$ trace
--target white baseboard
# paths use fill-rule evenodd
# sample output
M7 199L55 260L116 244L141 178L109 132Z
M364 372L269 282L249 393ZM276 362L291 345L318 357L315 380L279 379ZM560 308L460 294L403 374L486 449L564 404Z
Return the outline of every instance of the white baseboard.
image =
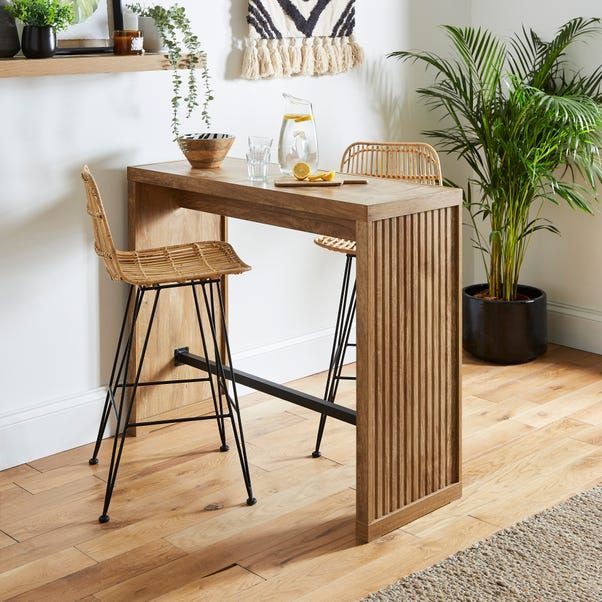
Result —
M329 362L334 333L334 329L328 329L252 350L234 355L234 364L237 369L254 374L278 383L285 383L327 370ZM348 348L346 356L346 364L355 361L355 348ZM240 394L245 395L254 391L246 387L240 387Z
M548 315L549 337L551 342L595 353L602 354L602 312L578 306L548 301Z
M0 470L24 463L62 451L83 445L95 440L107 389L103 387L82 393L60 398L54 398L22 410L0 414Z
M46 456L89 443L95 440L107 389L101 387L87 392L49 400L21 410L0 414L0 470L8 468ZM333 330L325 330L234 355L234 367L280 383L287 382L323 371L327 368L332 344ZM349 348L347 360L354 361L355 349ZM239 393L243 395L254 391L241 386Z

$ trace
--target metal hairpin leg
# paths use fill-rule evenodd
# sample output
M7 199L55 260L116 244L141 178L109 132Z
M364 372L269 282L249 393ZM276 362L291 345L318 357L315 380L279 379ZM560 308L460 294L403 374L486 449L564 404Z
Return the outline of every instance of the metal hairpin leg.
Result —
M355 380L355 377L345 377L341 375L347 349L356 345L349 342L350 335L356 311L356 284L354 280L350 291L353 261L355 257L351 255L347 255L333 343L324 397L326 401L333 403L335 402L339 384L341 380ZM312 453L312 457L317 458L321 456L320 448L326 422L327 416L322 414L320 420L317 436L315 449Z
M128 429L130 425L130 419L135 400L136 393L156 312L159 296L161 289L157 288L140 358L132 388L130 389L129 402L126 403L128 387L122 386L117 421L117 428L113 443L112 453L102 514L99 518L99 522L104 523L109 521L108 511L114 487ZM123 378L124 386L127 380L127 367L130 362L133 335L146 289L138 289L136 299L129 337L125 352L125 362Z
M250 473L239 406L236 384L232 383L233 399L229 394L219 347L216 305L213 288L217 290L218 303L221 314L220 326L224 341L228 362L231 367L232 361L225 320L223 299L221 291L221 282L217 280L185 284L192 288L203 350L207 358L211 343L218 368L217 383L210 374L207 378L145 383L140 382L143 365L156 313L160 293L163 288L171 288L178 285L168 285L136 289L130 330L119 362L119 358L125 331L125 326L134 288L131 289L125 316L120 335L110 383L94 454L89 463L94 464L98 462L97 455L110 412L111 406L115 407L115 397L117 390L121 387L121 394L117 411L117 430L113 443L112 453L102 515L98 518L101 523L109 522L108 511L114 489L128 429L135 426L213 419L217 421L221 444L220 451L229 451L226 439L225 419L230 417L248 496L247 504L252 505L256 503L252 490ZM173 384L179 382L200 382L209 382L215 411L215 415L186 418L139 422L130 422L132 412L138 387L151 384ZM133 336L144 296L147 291L155 291L155 296L138 365L133 383L127 383L127 368L130 364ZM208 343L202 320L199 301L196 289L197 284L201 284L212 340ZM223 396L225 396L228 412L224 412ZM115 376L115 370L118 363L119 367Z
M201 282L205 306L208 316L214 346L215 362L217 367L218 393L218 402L220 409L222 405L222 396L225 397L229 411L227 415L230 419L248 497L246 503L250 506L255 504L257 500L253 495L252 486L244 436L243 428L235 379L231 377L231 385L232 395L230 395L224 371L222 355L219 348L217 329L216 302L214 296L214 287L217 291L217 303L221 315L220 324L223 336L226 360L232 370L232 357L225 317L225 312L221 287L221 281ZM206 289L209 288L209 295Z
M117 417L117 409L115 399L117 389L116 384L120 381L122 372L124 367L126 350L130 342L130 338L132 334L131 330L124 350L117 374L116 371L125 331L130 307L134 291L134 287L130 285L127 302L122 322L108 386L101 420L93 453L89 461L90 466L98 464L98 454L110 414L112 407Z

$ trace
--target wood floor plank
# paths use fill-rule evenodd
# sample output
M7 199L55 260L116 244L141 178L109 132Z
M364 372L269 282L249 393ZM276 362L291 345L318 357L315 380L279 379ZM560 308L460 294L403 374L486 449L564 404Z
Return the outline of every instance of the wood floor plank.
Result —
M552 400L520 413L515 418L519 421L532 426L539 427L564 417L571 416L584 422L586 421L579 414L582 410L587 410L598 404L602 407L602 379L589 385L564 394ZM593 420L601 411L597 408L592 409L590 420Z
M240 600L250 588L264 580L260 577L236 564L215 574L195 580L177 589L155 598L155 602L172 602L176 600L180 602L192 601L197 602L212 602L230 597Z
M551 344L548 354L531 363L517 366L489 365L466 356L464 364L464 417L463 498L367 545L356 546L353 524L354 504L355 431L351 426L328 419L321 459L310 459L319 418L308 410L256 393L241 399L257 506L247 507L236 453L218 454L215 423L192 423L141 430L138 437L128 439L112 505L110 524L98 525L111 440L104 441L97 468L86 463L93 447L88 445L0 472L0 600L16 595L25 600L180 600L344 601L357 599L415 570L419 570L492 533L602 481L602 357ZM316 374L291 385L318 396L323 393L325 374ZM355 408L354 382L341 384L339 403ZM184 415L198 414L205 407L201 402L179 410ZM353 365L344 367L347 374L354 373Z
M17 543L15 540L5 533L1 531L0 532L0 549L13 545Z
M98 590L108 588L134 575L141 574L172 561L185 555L183 551L162 540L157 540L149 544L135 549L130 552L87 567L30 590L16 597L15 601L21 601L60 600L64 602L80 600L84 596L92 595Z
M47 583L51 582L97 563L93 560L75 548L71 547L52 555L23 565L3 573L0 576L0 599L5 600L36 588Z
M27 464L23 464L12 468L0 471L0 488L6 485L14 484L15 480L21 477L38 474L38 471L31 466Z

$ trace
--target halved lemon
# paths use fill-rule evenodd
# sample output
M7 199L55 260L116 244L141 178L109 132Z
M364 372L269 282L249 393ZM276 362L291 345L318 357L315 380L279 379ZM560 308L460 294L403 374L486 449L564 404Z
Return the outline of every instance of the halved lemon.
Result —
M309 177L311 173L311 167L305 162L299 162L294 165L293 170L293 174L297 180L303 181Z

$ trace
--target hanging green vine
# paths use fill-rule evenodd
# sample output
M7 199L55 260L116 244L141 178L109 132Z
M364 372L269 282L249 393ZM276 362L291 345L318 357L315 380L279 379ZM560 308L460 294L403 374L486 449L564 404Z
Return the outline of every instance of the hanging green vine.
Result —
M167 50L168 59L172 69L172 80L173 94L171 102L172 108L171 128L175 139L179 138L180 130L180 107L182 100L186 108L186 115L188 119L199 105L199 89L197 81L197 72L200 72L203 88L203 98L201 108L201 118L206 127L210 126L209 104L213 99L210 76L206 62L202 58L202 50L199 38L192 30L190 21L183 6L176 4L169 8L158 5L146 6L139 3L127 4L129 9L139 16L152 18L155 22L163 43ZM183 63L187 68L188 72L186 94L183 90L184 79L180 73Z

